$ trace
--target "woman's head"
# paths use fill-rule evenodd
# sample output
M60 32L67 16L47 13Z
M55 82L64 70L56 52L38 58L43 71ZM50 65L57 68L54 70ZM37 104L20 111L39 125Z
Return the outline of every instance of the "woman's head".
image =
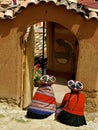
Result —
M43 75L40 79L40 83L42 84L46 84L51 85L56 82L56 78L54 76L48 75Z
M79 81L69 80L68 82L68 86L71 90L72 91L79 91L83 89L83 84Z

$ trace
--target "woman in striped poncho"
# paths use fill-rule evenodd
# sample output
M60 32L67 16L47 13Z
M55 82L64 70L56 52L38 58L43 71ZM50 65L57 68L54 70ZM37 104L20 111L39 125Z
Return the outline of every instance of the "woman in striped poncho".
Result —
M32 99L32 101L27 110L27 112L26 117L29 118L38 119L42 119L47 117L54 113L55 113L56 109L56 99L54 95L53 88L51 86L56 80L57 79L53 76L45 75L41 77L40 80L40 87L38 87L38 88L34 95Z

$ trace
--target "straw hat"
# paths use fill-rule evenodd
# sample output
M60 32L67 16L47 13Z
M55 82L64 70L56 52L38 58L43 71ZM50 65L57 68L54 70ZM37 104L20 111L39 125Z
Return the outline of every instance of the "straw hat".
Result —
M79 91L83 89L83 84L79 81L69 80L68 82L68 86L71 90L75 91Z
M52 84L56 82L56 78L55 77L50 75L51 76L47 75L43 75L40 79L40 83L43 84Z

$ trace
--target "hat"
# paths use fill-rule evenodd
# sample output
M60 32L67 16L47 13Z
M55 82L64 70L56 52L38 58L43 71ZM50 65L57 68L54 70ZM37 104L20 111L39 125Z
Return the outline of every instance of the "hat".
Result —
M41 85L42 84L54 84L52 83L56 82L56 78L54 76L44 75L40 78Z
M83 89L83 84L79 81L69 80L68 82L68 86L71 90L75 91L79 91Z

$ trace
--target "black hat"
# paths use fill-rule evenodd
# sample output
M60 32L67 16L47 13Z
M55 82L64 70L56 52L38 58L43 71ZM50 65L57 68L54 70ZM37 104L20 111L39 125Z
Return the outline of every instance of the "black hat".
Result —
M79 81L69 80L68 82L68 86L71 90L75 91L79 91L83 89L83 84Z
M54 76L44 75L40 78L40 83L43 84L52 84L56 82L56 78Z

